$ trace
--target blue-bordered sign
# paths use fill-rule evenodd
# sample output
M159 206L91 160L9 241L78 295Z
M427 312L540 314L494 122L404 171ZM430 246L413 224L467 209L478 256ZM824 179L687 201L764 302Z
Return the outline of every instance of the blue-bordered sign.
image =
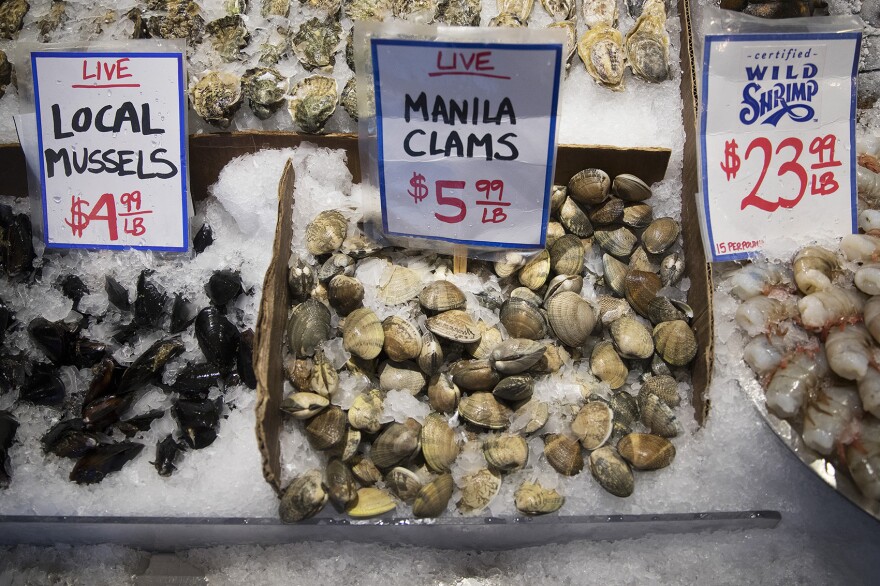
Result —
M703 202L708 253L717 261L749 258L758 252L785 250L813 241L829 241L856 230L857 199L855 167L855 135L856 81L861 32L842 33L706 35L702 73L700 147Z
M130 248L186 252L189 243L186 144L184 54L169 52L31 52L40 160L44 241L49 248Z
M465 245L514 248L539 248L544 247L555 158L558 98L562 58L562 44L512 44L385 39L372 37L370 43L376 105L379 177L383 226L385 234L441 240Z

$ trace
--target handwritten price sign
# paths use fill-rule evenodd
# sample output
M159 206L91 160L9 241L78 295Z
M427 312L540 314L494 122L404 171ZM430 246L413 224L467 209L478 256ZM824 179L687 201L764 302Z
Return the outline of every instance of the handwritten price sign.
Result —
M382 25L368 25L375 33L369 44L373 64L378 152L378 180L381 196L383 227L385 234L447 241L472 246L520 248L544 247L556 145L556 115L561 68L562 38L550 33L539 43L500 44L494 43L421 41L406 39L378 38Z
M861 33L706 35L701 100L701 165L703 198L708 252L715 261L741 259L779 243L829 240L854 231L856 224L855 153L854 149L855 79Z
M189 208L187 191L184 104L183 52L157 53L133 52L114 53L37 51L31 53L39 147L43 213L43 238L48 248L132 248L174 251L187 251Z

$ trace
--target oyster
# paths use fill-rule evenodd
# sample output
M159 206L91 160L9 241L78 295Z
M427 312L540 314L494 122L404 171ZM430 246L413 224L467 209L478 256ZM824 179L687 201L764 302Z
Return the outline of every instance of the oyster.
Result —
M300 0L301 3L330 15L334 15L338 13L342 4L342 0Z
M241 50L249 44L250 35L241 15L229 15L206 24L206 31L210 36L211 44L223 60L229 62L238 60L241 54Z
M340 41L342 30L341 26L335 17L331 16L323 20L313 17L302 24L292 39L294 53L306 70L320 69L327 72L331 71L335 63L335 54L341 45Z
M604 25L613 28L617 26L619 13L616 0L583 0L582 13L583 11L583 21L590 30Z
M63 22L67 21L68 17L66 13L67 9L67 3L62 0L54 0L51 5L47 14L38 22L39 32L39 38L41 42L49 42L51 35ZM0 81L1 86L3 81Z
M2 98L5 92L5 88L12 83L13 77L13 69L11 64L8 60L6 53L0 49L0 98Z
M24 0L4 0L0 5L0 38L13 39L18 31L22 28L24 17L30 7L28 3Z
M489 20L487 26L492 27L514 28L518 28L526 26L522 20L515 14L507 12L503 12Z
M354 21L384 21L392 12L392 0L348 0L345 4L344 11L346 16Z
M438 4L437 0L393 0L393 13L395 17L421 24L431 24L436 20L438 9Z
M288 108L294 122L301 131L310 134L321 134L324 130L324 126L336 109L338 98L337 81L333 78L320 75L314 75L299 81L294 88L288 102Z
M232 117L241 105L243 95L240 78L232 73L211 71L197 82L190 91L191 100L196 113L208 122L221 128L226 128L230 125Z
M532 11L534 3L534 0L497 0L497 8L500 16L506 13L516 17L520 21L523 23L527 22Z
M437 20L450 26L479 26L482 6L481 0L440 0L438 8L438 13Z
M556 22L549 26L558 25L562 23L569 23L573 28L574 23L572 19L575 15L576 9L576 1L572 0L540 0L544 9Z
M290 0L263 0L261 7L261 14L263 17L276 16L287 18L290 10Z
M289 89L289 80L274 68L261 67L249 69L242 78L243 92L248 101L249 106L257 117L262 120L268 119L283 103L284 97Z
M590 76L599 84L615 91L620 91L624 89L623 77L625 66L625 54L623 46L623 38L620 32L607 25L599 25L585 32L578 43L578 53Z
M626 35L625 45L627 61L634 75L648 82L659 83L669 78L669 58L668 54L669 38L665 29L666 21L666 13L664 0L645 0L643 10L632 30Z
M192 0L170 0L166 3L167 15L150 17L147 23L147 29L150 36L167 39L180 38L186 38L189 45L193 46L201 41L205 27L204 20L200 14L200 9L198 4Z
M356 77L351 77L346 83L342 91L340 101L341 104L349 116L356 121L358 120L358 107L356 85Z

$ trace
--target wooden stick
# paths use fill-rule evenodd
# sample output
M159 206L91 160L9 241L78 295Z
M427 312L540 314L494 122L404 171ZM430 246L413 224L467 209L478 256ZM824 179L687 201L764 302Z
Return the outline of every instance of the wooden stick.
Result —
M453 270L454 274L467 273L467 261L468 259L466 246L458 245L454 247L453 254Z

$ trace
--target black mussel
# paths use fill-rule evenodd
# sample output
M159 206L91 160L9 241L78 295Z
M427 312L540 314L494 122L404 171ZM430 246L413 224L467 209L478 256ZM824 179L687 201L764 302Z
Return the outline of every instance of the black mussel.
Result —
M109 275L105 277L105 290L107 294L109 302L122 311L129 311L131 308L128 291L120 283L110 276Z
M121 394L132 392L153 379L161 376L164 366L170 360L183 352L185 348L183 343L177 338L168 338L156 342L132 363L123 374L117 392Z
M195 333L199 346L207 360L216 365L224 372L230 372L235 359L240 335L238 330L217 307L212 306L201 310L195 320Z
M23 353L15 355L0 355L0 393L4 393L21 387L24 383L26 379L28 370L30 370L30 361Z
M124 395L112 395L100 398L82 407L82 419L84 424L87 429L92 430L103 431L119 421L121 417L130 406L133 396L132 394Z
M134 322L143 327L158 327L164 316L164 308L167 300L167 296L157 288L158 287L146 278L153 271L145 270L140 273L137 285L137 292L134 304Z
M130 344L136 339L139 332L139 327L134 321L124 325L114 332L111 340L120 345Z
M33 245L30 219L24 214L16 214L5 232L3 246L3 262L8 276L13 277L30 273L33 267L33 260L35 256Z
M185 298L179 294L175 294L174 300L172 306L170 326L170 333L174 334L186 330L195 319L198 309Z
M148 431L155 420L162 418L165 414L165 410L160 408L152 410L137 416L122 420L116 423L116 427L125 435L130 438L140 432Z
M226 270L220 270L213 273L205 287L205 291L211 302L217 306L222 307L234 300L242 293L243 289L241 278L238 272Z
M59 406L63 403L65 396L65 385L57 375L57 370L54 365L47 363L33 363L32 372L20 389L19 394L19 400L39 405L52 406Z
M191 397L205 398L212 387L219 386L223 378L223 374L218 366L211 363L191 363L182 368L170 389L172 390Z
M215 401L193 401L185 399L178 399L173 408L173 413L178 422L184 442L192 449L201 449L210 445L216 439L220 416L223 408L222 399L218 397Z
M44 451L61 457L72 458L78 458L84 455L101 443L97 434L85 430L82 418L62 420L52 427L40 440Z
M211 227L207 223L203 224L194 237L193 242L193 247L196 254L200 254L209 246L213 243L213 232Z
M64 295L73 301L73 307L76 311L78 309L78 305L82 297L90 293L89 290L85 284L77 275L70 274L63 277L60 281L61 290Z
M10 325L14 322L14 317L12 312L2 299L0 299L0 345L2 345L5 337L5 334Z
M136 457L145 446L142 444L131 442L121 442L117 444L105 444L95 448L89 453L80 458L74 466L69 476L69 480L82 484L91 484L101 482L108 474L119 471L129 461Z
M7 488L11 479L11 473L8 458L8 453L14 440L19 424L13 415L7 411L0 411L0 488Z
M185 445L174 440L173 436L170 434L157 443L155 461L151 462L158 472L160 476L169 476L177 469L174 462L185 448Z
M31 339L47 356L50 360L59 365L67 365L72 363L77 335L73 329L62 321L51 322L42 317L35 317L28 325L28 332Z
M97 364L106 357L108 353L108 347L104 344L93 340L80 338L75 341L72 359L72 364L78 368L90 368Z
M115 394L125 368L119 365L113 358L106 357L97 364L92 367L92 371L93 377L86 392L84 399L84 405L87 405L102 397Z
M237 370L242 383L251 389L256 389L257 382L254 370L253 359L253 352L254 334L253 330L249 329L241 333L240 338L237 356Z

